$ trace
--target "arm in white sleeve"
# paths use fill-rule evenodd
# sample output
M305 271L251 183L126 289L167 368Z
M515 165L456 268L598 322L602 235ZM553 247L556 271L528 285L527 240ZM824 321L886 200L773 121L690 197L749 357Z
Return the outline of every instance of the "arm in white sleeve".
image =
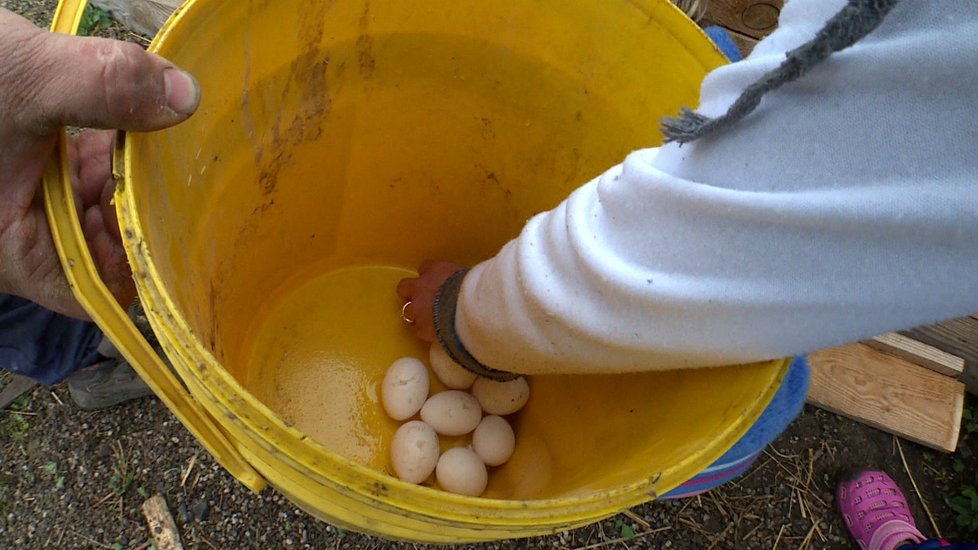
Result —
M815 67L802 78L767 94L756 111L731 127L689 144L640 151L578 190L554 210L536 216L496 257L474 267L462 282L454 327L468 351L486 366L527 374L637 371L741 363L791 355L978 311L978 11L970 1L901 1L873 34ZM785 52L807 41L845 3L840 0L794 0L784 8L779 30L760 43L748 59L713 71L702 84L700 114L720 116L743 89L783 61Z

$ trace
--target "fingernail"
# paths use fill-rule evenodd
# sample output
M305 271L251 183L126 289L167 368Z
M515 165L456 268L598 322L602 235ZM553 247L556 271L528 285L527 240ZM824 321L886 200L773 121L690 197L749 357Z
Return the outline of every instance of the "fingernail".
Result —
M167 105L176 112L180 114L187 115L192 114L196 109L199 103L200 97L200 90L199 85L194 77L187 73L176 69L166 69L164 72L165 90Z

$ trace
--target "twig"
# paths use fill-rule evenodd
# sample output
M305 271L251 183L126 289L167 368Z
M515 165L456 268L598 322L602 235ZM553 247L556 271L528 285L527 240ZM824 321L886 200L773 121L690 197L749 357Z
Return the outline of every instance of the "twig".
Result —
M815 455L814 451L809 447L809 457L807 478L804 484L806 488L810 488L813 476L814 467Z
M97 541L87 536L72 530L69 530L70 533L80 538L81 538L94 545L103 548L107 548L111 550L113 547Z
M622 513L633 521L639 524L645 529L651 529L651 525L646 521L642 518L630 510L625 509Z
M768 449L764 449L764 453L768 454L781 469L791 477L794 478L796 473L791 472L781 461L781 460L769 453Z
M918 487L910 470L903 450L899 440L896 436L893 437L900 455L903 465L915 492L925 511L937 537L942 538L941 533L931 512Z
M735 482L729 482L738 487L755 472L762 470L770 463L771 459L766 459L763 463L759 464L756 463L751 467L747 471L737 478Z
M707 550L713 550L719 542L719 541L725 537L727 533L735 524L729 522L722 532L718 535L716 535L713 541Z
M741 539L742 540L746 541L750 540L750 536L761 527L762 523L758 521L758 524L745 534Z
M57 402L59 406L64 406L63 402L58 395L54 390L51 390L50 393L51 397Z
M787 460L792 460L798 457L794 455L787 455L782 453L772 446L770 446L764 449L766 453L769 450L780 457Z
M615 539L604 541L581 547L575 550L591 550L614 545L620 543L627 543L643 537L672 529L671 525L638 533L629 538L619 537Z
M815 531L815 526L813 525L810 529L800 545L799 546L799 550L805 550L809 545L812 539L813 535Z
M823 533L822 532L819 526L817 518L816 519L813 514L812 519L812 523L818 535L822 542L826 542L827 540Z
M145 37L141 35L135 33L131 31L127 32L131 37L135 38L148 45L152 42Z
M65 521L57 542L56 541L55 547L61 547L61 543L63 539L65 532L66 532L68 523Z
M677 521L683 524L695 531L705 536L709 536L711 534L704 530L702 526L696 523L685 518L681 518Z
M41 413L18 410L8 409L0 409L0 411L9 414L15 414L25 416L37 416Z
M188 466L186 471L181 478L180 487L184 487L186 481L190 474L193 469L197 459L198 454L196 452L191 458Z
M726 517L727 515L725 511L721 506L716 496L711 493L707 494L708 499L714 506L721 517Z
M772 547L772 550L776 550L779 543L783 534L786 524L783 524L780 529L776 539Z
M116 494L113 492L108 493L108 494L93 505L92 508L95 508L103 504L113 497Z
M810 491L808 487L803 488L793 484L788 484L793 488L803 493L808 496L812 497L820 503L824 507L828 507L824 500L819 497L816 493Z

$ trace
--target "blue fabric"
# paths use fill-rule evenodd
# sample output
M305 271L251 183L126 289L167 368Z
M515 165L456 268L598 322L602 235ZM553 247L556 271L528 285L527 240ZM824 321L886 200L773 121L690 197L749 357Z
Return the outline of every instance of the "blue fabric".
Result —
M101 339L101 332L95 324L67 317L53 312L25 299L0 293L0 368L26 376L44 384L51 385L59 382L80 368L92 365L100 359L97 349Z
M770 403L750 430L714 464L725 464L735 462L760 451L778 437L799 414L803 408L809 387L810 367L806 356L798 356L793 359L788 372L781 386Z
M712 489L745 471L756 459L764 448L780 435L800 413L804 405L808 390L810 377L810 367L806 356L799 356L792 359L788 372L772 400L748 432L723 455L703 471L682 485L662 496L667 499L680 498Z
M733 41L731 37L727 31L721 27L717 26L711 26L703 29L710 38L731 62L739 61L743 58L738 47Z
M930 539L920 543L908 543L902 546L897 550L978 550L978 544L962 542L958 543L948 543L936 538Z

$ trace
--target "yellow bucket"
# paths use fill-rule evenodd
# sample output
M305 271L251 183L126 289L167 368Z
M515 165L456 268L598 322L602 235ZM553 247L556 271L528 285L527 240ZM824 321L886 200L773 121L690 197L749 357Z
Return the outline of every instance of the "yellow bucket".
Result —
M702 470L744 434L774 394L787 368L784 361L721 368L614 376L542 376L533 378L531 402L515 419L518 447L510 462L492 472L484 498L466 497L400 481L389 474L388 441L398 425L384 416L377 400L379 382L391 360L407 355L426 357L426 348L410 337L401 322L394 284L427 257L472 264L494 254L535 213L553 207L574 188L619 161L631 150L659 143L657 119L695 101L702 76L725 60L698 28L665 0L481 1L334 0L329 2L190 0L174 14L149 47L197 76L204 94L198 113L183 125L161 132L125 135L116 153L117 209L140 297L174 371L168 370L142 339L98 279L74 214L64 158L45 177L48 212L67 274L83 305L178 417L232 474L256 491L268 482L305 510L330 523L363 532L422 542L461 542L540 535L587 524L663 494ZM62 0L54 30L73 32L85 2Z

